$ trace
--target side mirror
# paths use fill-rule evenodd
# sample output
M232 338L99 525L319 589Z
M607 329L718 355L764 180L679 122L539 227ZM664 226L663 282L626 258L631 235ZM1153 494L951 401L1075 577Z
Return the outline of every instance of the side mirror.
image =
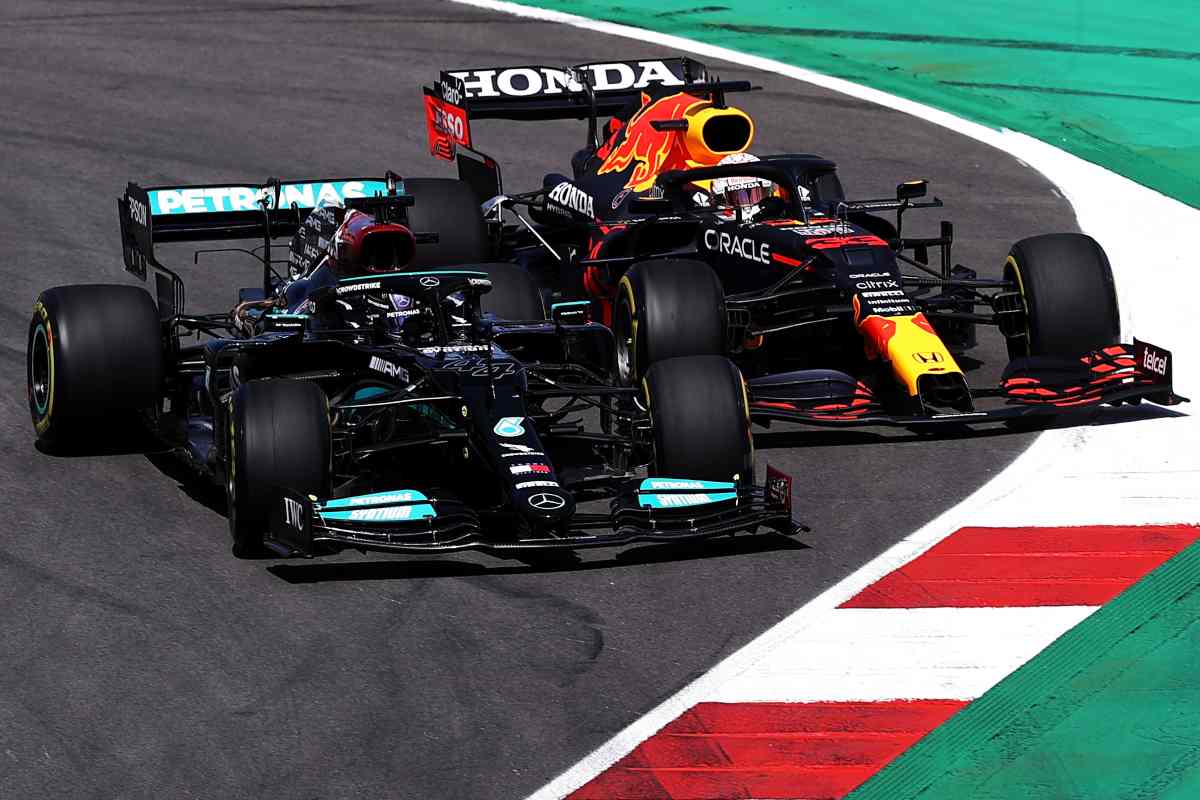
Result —
M551 307L551 320L557 324L584 324L591 321L591 301L584 300L582 301L569 301L554 303Z
M920 198L926 196L928 189L928 182L922 179L906 181L898 185L896 189L896 197L898 201L910 200Z

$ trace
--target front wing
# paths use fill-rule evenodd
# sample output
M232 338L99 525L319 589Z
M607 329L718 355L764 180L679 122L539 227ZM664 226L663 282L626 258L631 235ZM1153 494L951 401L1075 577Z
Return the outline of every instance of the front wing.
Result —
M1174 393L1172 382L1172 356L1170 352L1135 339L1134 345L1116 344L1089 353L1076 360L1034 357L1014 360L1004 372L999 387L972 391L974 399L998 399L1005 404L995 408L943 413L890 414L866 384L848 379L838 382L821 379L834 388L823 396L812 393L811 382L796 381L806 389L789 392L789 383L776 381L758 391L751 380L750 410L753 421L764 423L775 420L827 426L887 425L908 427L954 424L974 424L1059 415L1091 409L1105 404L1138 403L1144 400L1169 407L1189 400Z
M647 488L650 479L630 485L610 502L609 514L577 513L566 526L516 538L496 534L513 528L504 512L478 512L452 497L407 490L325 502L281 487L266 544L281 555L312 556L347 548L403 553L473 550L509 551L601 547L646 542L673 542L768 529L789 536L806 529L792 517L790 477L770 468L764 486L735 487L732 483L699 489L689 485L709 482L681 480L682 488Z

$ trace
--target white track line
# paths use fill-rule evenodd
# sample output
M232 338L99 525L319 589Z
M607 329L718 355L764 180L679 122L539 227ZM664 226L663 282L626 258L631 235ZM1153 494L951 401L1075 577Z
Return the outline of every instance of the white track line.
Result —
M958 529L969 524L1095 524L1200 521L1200 429L1194 417L1052 431L1042 436L1002 472L963 501L813 599L610 739L534 794L528 800L560 798L582 786L697 702L719 697L722 686L766 662L823 621L836 606ZM1188 341L1198 333L1196 287L1200 270L1193 257L1200 213L1181 203L1031 137L1005 129L994 129L898 96L774 60L671 35L497 0L452 0L457 3L621 37L717 59L813 84L915 116L1013 155L1057 185L1074 208L1081 228L1099 240L1112 260L1121 304L1124 340L1136 334L1176 352L1175 385L1185 393L1200 386L1200 352ZM1154 280L1139 280L1149 270Z

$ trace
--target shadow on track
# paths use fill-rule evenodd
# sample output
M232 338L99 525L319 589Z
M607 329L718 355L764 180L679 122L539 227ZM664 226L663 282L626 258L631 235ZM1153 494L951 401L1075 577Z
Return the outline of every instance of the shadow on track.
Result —
M372 580L396 580L541 573L577 572L675 562L732 557L758 553L809 549L808 545L779 534L762 533L681 544L657 544L640 546L618 552L612 558L584 562L576 551L558 551L539 554L527 553L509 559L521 563L492 566L448 558L435 560L381 560L334 563L282 563L267 568L268 572L288 583L295 584Z

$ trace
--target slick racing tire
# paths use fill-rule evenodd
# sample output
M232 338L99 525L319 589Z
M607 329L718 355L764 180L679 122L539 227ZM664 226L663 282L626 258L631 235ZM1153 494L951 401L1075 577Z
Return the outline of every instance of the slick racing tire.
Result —
M483 312L492 314L499 320L522 321L542 321L546 319L544 301L536 283L528 271L516 264L502 263L468 265L464 268L486 272L492 283L492 289L481 296L481 308Z
M1108 258L1099 244L1089 236L1076 233L1058 233L1026 238L1013 245L1004 268L1004 277L1015 285L1023 300L1025 319L1024 330L1007 339L1010 358L1029 356L1053 356L1073 358L1118 341L1120 330L1119 311L1112 273Z
M39 444L58 452L80 445L90 429L102 427L106 434L132 433L137 425L137 412L154 409L161 397L163 376L162 330L155 304L146 290L135 286L98 284L56 287L42 292L35 304L27 344L27 377L29 406Z
M404 180L404 192L414 197L414 205L408 208L408 226L414 234L435 233L440 237L437 243L418 244L410 269L453 266L489 261L491 252L479 203L472 189L464 182L454 179L432 178L417 178Z
M232 408L225 422L225 471L228 514L235 556L252 557L263 554L263 538L269 523L271 504L279 501L278 488L283 487L305 494L328 498L331 472L331 439L327 396L316 384L295 380L252 380L239 386L232 398Z
M650 413L653 432L654 457L649 470L652 476L741 482L748 485L753 482L753 446L745 385L739 369L724 356L704 355L668 359L651 365L643 381L643 393Z
M723 355L726 348L726 314L724 290L714 271L706 263L690 260L664 259L637 263L620 278L613 313L613 330L616 341L618 376L623 385L636 385L654 363L666 359L695 355Z

